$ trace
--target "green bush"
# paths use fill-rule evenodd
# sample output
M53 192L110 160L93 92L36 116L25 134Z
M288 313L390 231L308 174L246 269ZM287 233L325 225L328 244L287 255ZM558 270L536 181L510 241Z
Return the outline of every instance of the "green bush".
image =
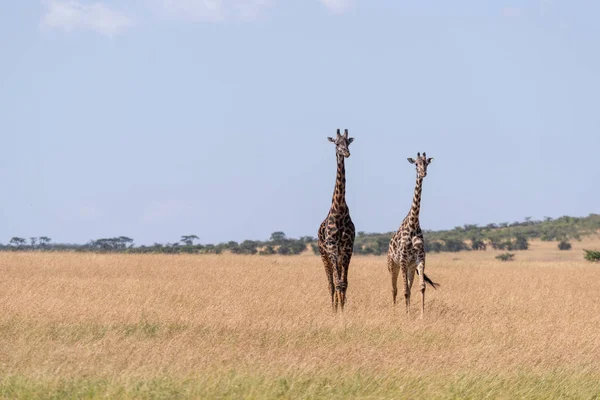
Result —
M277 254L284 255L290 255L292 252L290 248L286 245L282 245L278 248L277 253Z
M512 253L504 253L494 257L497 259L501 261L512 261L514 258L514 254Z
M271 255L275 254L275 251L273 247L274 246L268 245L263 248L263 249L259 251L259 255Z
M600 261L600 251L590 250L588 250L584 249L584 254L585 252L584 258L589 261L595 262L596 261Z
M517 234L516 239L514 246L515 250L527 250L528 248L528 242L526 237L522 235L518 235Z

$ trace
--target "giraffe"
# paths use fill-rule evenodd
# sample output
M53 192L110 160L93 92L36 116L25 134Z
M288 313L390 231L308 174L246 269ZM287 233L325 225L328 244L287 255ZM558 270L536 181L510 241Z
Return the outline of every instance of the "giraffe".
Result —
M328 140L336 145L337 169L336 182L331 205L328 215L319 227L318 236L318 245L322 260L324 264L330 290L333 311L337 313L338 302L343 312L346 298L348 268L352 255L355 236L355 227L350 217L349 209L345 199L345 190L346 184L344 159L350 156L348 148L355 138L348 138L348 129L341 136L339 128L335 139L328 136Z
M421 318L423 318L424 312L425 291L426 283L430 284L434 289L440 285L430 280L424 271L425 267L425 254L423 236L419 221L419 216L423 178L427 175L427 168L434 158L427 158L425 151L422 156L418 152L416 160L408 158L409 163L416 164L417 179L411 207L409 212L390 242L388 254L388 269L391 275L392 285L393 303L396 304L397 288L397 282L400 269L402 270L404 285L404 292L407 314L410 309L410 296L415 270L420 278L421 304Z

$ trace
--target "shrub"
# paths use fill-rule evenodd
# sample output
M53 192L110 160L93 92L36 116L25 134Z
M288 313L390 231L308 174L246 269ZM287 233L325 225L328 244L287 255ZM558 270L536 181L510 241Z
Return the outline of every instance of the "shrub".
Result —
M290 241L287 245L290 249L291 253L296 255L300 254L306 250L306 245L304 242L297 240L293 240L295 241Z
M290 255L292 252L290 248L286 245L282 245L278 248L277 253L277 254L284 255Z
M479 250L486 250L486 246L483 240L476 238L472 238L471 241L471 246L472 250L478 251Z
M515 250L527 250L528 248L528 242L526 237L522 235L518 235L517 234L516 239L514 246Z
M501 261L512 261L514 258L514 254L512 253L504 253L494 257L497 259Z
M558 245L559 250L570 250L572 246L570 243L565 240L562 240Z
M595 262L596 261L600 261L600 251L590 250L585 250L584 248L584 254L585 252L584 258L589 261Z
M444 247L444 246L441 242L435 241L431 242L427 240L425 240L424 244L424 248L427 253L431 252L435 252L435 253L443 251Z
M263 249L259 251L259 255L271 255L275 254L275 251L273 247L274 246L268 245L263 248Z

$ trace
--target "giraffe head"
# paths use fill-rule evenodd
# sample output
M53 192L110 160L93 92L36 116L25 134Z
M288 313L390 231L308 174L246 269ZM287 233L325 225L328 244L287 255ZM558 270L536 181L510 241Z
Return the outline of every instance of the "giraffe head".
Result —
M425 151L421 157L420 153L417 154L417 158L416 160L412 158L408 158L408 161L412 164L416 164L417 175L420 179L426 177L428 165L432 162L433 158L427 158L426 155Z
M337 130L336 138L328 137L328 140L336 145L336 153L346 158L350 156L349 146L354 140L354 138L348 138L348 130L347 128L342 136L340 133L340 129Z

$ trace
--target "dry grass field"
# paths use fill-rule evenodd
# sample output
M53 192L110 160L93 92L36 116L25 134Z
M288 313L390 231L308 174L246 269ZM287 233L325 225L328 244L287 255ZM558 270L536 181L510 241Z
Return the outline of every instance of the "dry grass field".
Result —
M289 398L315 399L482 398L600 398L600 265L584 261L581 248L600 248L600 240L573 242L574 250L559 252L555 243L533 243L530 251L516 252L516 261L503 263L494 259L495 251L428 255L427 274L442 285L437 291L427 289L425 320L418 320L418 292L413 292L413 315L405 315L403 306L392 307L389 278L384 257L354 257L350 269L347 307L342 316L331 314L325 275L320 259L310 254L292 257L270 256L107 255L77 254L0 253L0 398L256 398L260 399Z

